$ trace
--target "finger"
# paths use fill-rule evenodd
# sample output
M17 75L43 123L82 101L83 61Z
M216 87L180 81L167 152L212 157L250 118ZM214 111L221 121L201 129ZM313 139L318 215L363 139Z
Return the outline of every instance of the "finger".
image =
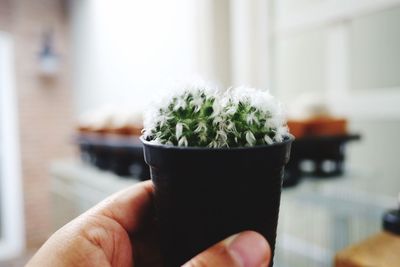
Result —
M148 217L152 210L153 194L154 190L152 181L145 181L132 186L109 197L91 209L87 212L89 215L106 216L117 222L128 232L135 232Z
M267 242L264 237L257 233L252 231L246 231L239 234L232 236L201 253L184 265L183 267L220 267L224 266L239 267L259 267L268 266L271 256L271 251Z

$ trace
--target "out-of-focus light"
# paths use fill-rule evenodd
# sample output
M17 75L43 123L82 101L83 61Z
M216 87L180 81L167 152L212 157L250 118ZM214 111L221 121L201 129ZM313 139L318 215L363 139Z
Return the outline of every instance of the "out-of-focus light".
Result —
M47 77L55 77L59 70L59 57L54 50L53 41L53 33L52 31L48 31L43 34L43 36L41 42L41 49L39 55L39 70L41 75Z

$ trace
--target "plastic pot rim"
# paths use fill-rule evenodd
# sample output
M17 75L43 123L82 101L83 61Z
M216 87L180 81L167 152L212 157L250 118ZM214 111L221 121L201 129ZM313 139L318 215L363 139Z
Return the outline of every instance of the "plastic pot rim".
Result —
M187 146L189 147L171 145L159 144L146 140L143 135L141 137L140 135L140 140L143 144L147 146L152 147L159 149L172 150L198 151L242 151L260 149L265 149L269 147L285 146L288 144L292 143L295 139L294 135L288 134L285 138L285 140L281 142L277 142L269 145L258 145L246 147L223 147L219 148L201 147Z

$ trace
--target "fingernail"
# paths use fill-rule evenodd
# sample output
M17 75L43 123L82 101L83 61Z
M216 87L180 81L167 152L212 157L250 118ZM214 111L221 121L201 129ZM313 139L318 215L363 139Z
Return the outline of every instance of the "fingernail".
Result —
M266 240L259 234L251 231L247 231L234 236L232 240L229 240L228 251L240 262L242 267L252 267L267 266L269 261L270 249L268 244Z

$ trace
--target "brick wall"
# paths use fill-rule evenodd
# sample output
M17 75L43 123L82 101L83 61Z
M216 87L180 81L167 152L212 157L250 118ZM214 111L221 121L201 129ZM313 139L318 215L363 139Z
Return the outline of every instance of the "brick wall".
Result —
M69 56L68 23L65 5L66 1L58 0L0 0L0 30L10 32L14 39L16 83L18 98L19 125L24 197L27 241L28 247L34 247L41 244L50 234L50 197L49 193L50 181L48 170L51 160L71 156L72 148L69 142L72 126L72 90L70 86L69 67ZM40 40L44 30L53 29L55 36L55 45L56 51L61 57L60 71L55 79L45 79L40 76L37 59L40 48Z
M11 0L0 0L0 31L7 31L10 29L11 25L11 20L12 22L11 15L12 15Z

